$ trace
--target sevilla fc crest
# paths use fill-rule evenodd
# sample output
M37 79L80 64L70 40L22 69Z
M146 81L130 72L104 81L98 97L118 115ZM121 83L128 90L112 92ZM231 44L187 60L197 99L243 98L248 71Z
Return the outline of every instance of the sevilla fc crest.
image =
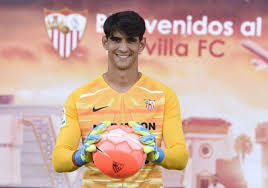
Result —
M155 100L151 100L148 99L144 100L147 110L152 111L154 108L155 104Z
M87 21L87 10L79 12L74 12L68 9L58 10L59 11L44 9L46 29L48 33L49 37L52 42L54 49L57 50L61 57L62 57L66 58L70 56L72 51L76 49L79 41L80 41L84 33Z

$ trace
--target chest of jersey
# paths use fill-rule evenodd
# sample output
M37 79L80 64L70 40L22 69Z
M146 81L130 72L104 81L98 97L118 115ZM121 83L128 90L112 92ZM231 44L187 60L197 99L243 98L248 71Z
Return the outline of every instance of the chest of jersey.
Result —
M88 132L96 125L103 121L110 121L112 126L115 125L123 125L128 126L128 121L136 121L140 123L152 133L156 136L157 140L159 140L159 144L162 137L162 127L164 110L164 106L165 100L163 92L151 93L145 90L138 89L131 92L121 93L116 93L111 91L111 88L100 92L93 95L83 95L86 97L80 97L80 100L76 103L80 127L83 139L87 136Z

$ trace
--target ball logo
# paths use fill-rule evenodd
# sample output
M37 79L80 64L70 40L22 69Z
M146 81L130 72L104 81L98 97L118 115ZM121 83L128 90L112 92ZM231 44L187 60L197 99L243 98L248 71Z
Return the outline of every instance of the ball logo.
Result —
M66 8L62 10L52 10L44 9L46 29L49 37L52 42L54 49L57 50L60 56L66 58L70 56L72 51L76 49L79 41L80 41L84 33L87 21L87 10L76 12L70 10Z
M117 173L122 170L122 169L124 166L125 165L118 162L113 161L113 169L115 173Z

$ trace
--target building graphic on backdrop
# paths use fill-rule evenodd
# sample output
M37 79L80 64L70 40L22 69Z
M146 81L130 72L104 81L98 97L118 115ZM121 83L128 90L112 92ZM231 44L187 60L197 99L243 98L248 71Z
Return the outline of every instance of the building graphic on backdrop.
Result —
M191 117L184 120L183 123L183 128L189 152L189 159L184 175L184 186L187 188L207 188L211 180L211 178L215 173L219 177L219 181L228 188L232 182L227 179L222 172L229 169L224 169L225 167L222 168L222 163L232 163L232 148L233 144L229 129L230 129L231 123L223 119L219 118L211 118Z
M66 8L67 9L59 10L52 10L44 9L46 29L49 37L52 42L53 48L58 52L61 57L68 58L71 54L71 52L75 50L77 47L80 40L81 40L85 30L87 22L87 10L76 12L70 10Z

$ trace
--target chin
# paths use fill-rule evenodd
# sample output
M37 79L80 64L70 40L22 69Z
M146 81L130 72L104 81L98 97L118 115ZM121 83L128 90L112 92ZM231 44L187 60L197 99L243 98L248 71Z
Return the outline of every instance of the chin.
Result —
M126 64L128 65L124 64L126 65L116 65L116 67L120 70L126 70L130 68L131 66L131 64Z
M114 65L117 69L124 70L131 68L131 66L135 63L133 62L125 61L127 62L114 62Z

